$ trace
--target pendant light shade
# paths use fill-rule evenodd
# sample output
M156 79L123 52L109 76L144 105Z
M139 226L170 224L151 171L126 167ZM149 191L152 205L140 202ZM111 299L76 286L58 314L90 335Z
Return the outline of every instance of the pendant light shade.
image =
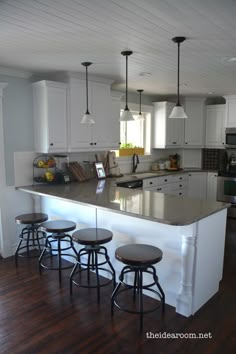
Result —
M128 107L128 56L129 56L134 52L130 51L122 51L121 54L126 57L126 103L125 108L121 115L120 120L121 121L132 121L134 120L133 116L130 111Z
M144 120L144 117L141 110L141 95L144 90L140 89L136 91L139 92L139 113L136 119L137 120Z
M80 64L83 65L86 69L86 111L80 123L83 124L95 124L95 122L93 118L92 118L88 109L88 66L89 66L93 63L89 62L84 62Z
M177 101L176 105L173 109L169 117L170 118L188 118L183 108L180 104L179 93L179 84L180 60L180 43L184 42L186 38L184 37L175 37L171 40L175 43L177 43L178 47L178 59L177 78Z

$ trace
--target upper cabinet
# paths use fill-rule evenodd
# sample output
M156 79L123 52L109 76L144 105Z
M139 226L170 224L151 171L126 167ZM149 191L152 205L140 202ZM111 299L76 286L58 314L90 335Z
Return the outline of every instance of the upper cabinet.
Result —
M184 142L183 146L191 148L198 148L204 146L205 138L204 132L205 106L204 101L206 100L202 98L185 98L184 106L186 115L189 117L184 120Z
M213 148L223 148L225 144L225 104L221 104L217 105L210 105L206 106L206 147Z
M174 119L168 118L175 104L170 102L154 102L154 119L153 148L174 148L181 147L183 142L183 136L184 124L183 119Z
M231 95L229 96L224 96L225 100L226 98L226 102L225 109L226 109L225 116L225 126L227 127L231 127L235 128L236 126L236 97L235 95Z
M33 88L33 105L34 127L35 152L48 153L63 152L67 151L67 85L62 83L43 80L32 84Z
M81 124L80 122L86 110L85 80L71 78L69 84L68 99L70 103L68 115L69 115L69 151L83 151L90 150L119 149L119 137L120 131L119 124L120 104L119 99L113 99L111 95L110 84L94 82L89 81L88 85L89 111L95 121L94 125Z

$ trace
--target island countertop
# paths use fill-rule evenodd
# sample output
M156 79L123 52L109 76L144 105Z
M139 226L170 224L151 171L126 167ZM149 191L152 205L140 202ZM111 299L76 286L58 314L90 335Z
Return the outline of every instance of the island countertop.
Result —
M54 184L40 185L34 185L17 187L17 190L40 196L58 198L58 199L100 208L123 214L171 225L188 225L226 208L230 207L229 203L210 201L198 199L192 199L185 197L180 197L151 191L147 191L140 189L128 189L119 187L111 180L105 180L99 181L95 180L91 180L83 183L70 183L58 185Z

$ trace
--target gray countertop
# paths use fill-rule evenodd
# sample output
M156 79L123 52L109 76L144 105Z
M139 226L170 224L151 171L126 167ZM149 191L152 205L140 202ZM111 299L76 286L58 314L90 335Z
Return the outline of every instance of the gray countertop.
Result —
M111 211L149 220L172 225L187 225L193 223L230 206L228 203L209 201L176 196L155 192L138 189L129 189L117 187L113 178L101 181L93 180L82 183L72 183L57 185L50 184L46 185L38 185L17 187L18 190L36 195L57 198L72 202L106 209Z

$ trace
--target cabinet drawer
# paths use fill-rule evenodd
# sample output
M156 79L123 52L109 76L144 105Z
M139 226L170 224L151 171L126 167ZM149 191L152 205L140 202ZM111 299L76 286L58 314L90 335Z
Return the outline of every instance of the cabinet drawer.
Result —
M186 180L182 180L184 181L175 182L171 184L172 190L176 190L180 189L187 188L187 182Z
M188 174L184 173L185 174L177 174L172 176L172 180L173 182L182 181L186 181L188 178Z
M160 177L157 177L144 179L143 182L143 188L154 186L157 186L170 183L172 182L172 176L164 176Z

